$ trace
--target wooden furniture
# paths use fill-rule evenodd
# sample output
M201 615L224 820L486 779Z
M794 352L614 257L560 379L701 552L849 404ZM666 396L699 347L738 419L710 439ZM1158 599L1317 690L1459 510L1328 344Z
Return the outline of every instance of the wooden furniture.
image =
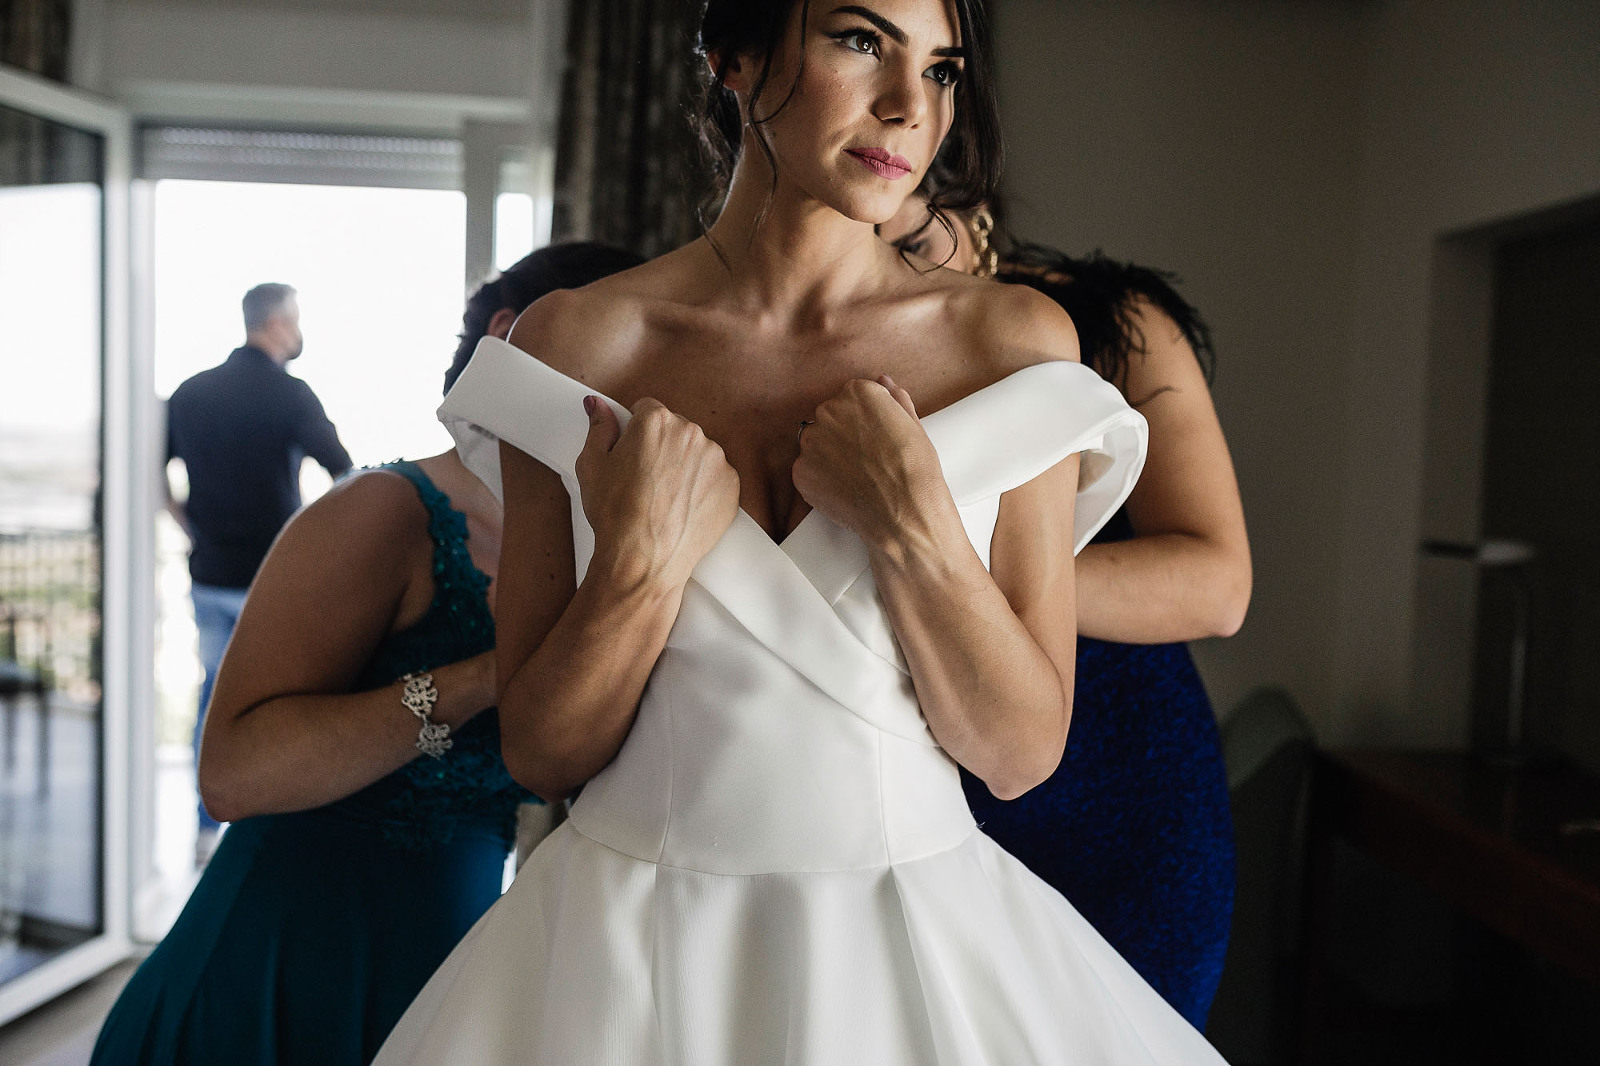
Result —
M1600 779L1564 762L1501 766L1466 753L1394 750L1320 751L1315 763L1310 826L1311 864L1309 878L1303 1061L1312 1062L1323 1030L1323 947L1326 936L1332 847L1340 838L1416 881L1497 932L1541 954L1589 981L1600 982Z

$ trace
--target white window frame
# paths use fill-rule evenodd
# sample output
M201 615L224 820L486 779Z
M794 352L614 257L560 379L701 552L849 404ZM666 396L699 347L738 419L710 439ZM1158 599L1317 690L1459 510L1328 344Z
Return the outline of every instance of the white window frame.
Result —
M104 971L132 954L129 932L129 842L133 723L150 720L153 595L151 567L132 563L152 557L153 479L143 443L152 438L153 394L148 360L136 359L130 343L129 213L131 184L131 123L125 111L100 99L9 68L0 68L0 105L104 137L102 308L103 364L103 491L102 634L103 658L101 856L103 932L0 986L0 1025Z

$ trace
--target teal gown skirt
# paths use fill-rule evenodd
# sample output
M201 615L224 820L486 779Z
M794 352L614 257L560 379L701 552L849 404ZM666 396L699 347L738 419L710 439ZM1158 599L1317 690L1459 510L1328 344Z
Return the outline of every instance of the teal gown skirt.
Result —
M370 1061L415 994L471 926L500 895L507 846L500 825L457 825L450 841L424 849L395 846L364 819L328 809L253 818L231 825L174 928L137 971L105 1023L92 1060L95 1066L207 1063L219 1066L346 1066Z
M390 1030L440 963L500 894L519 803L534 798L511 780L500 757L499 715L490 707L451 734L455 745L441 760L421 756L359 792L323 808L243 819L228 828L175 926L138 969L104 1023L90 1066L360 1066L371 1061ZM471 562L465 519L414 463L398 462L383 468L411 480L427 510L434 553L435 599L418 624L386 637L352 688L361 691L392 683L398 677L493 649L493 619L484 593L490 582ZM396 695L395 714L406 714Z

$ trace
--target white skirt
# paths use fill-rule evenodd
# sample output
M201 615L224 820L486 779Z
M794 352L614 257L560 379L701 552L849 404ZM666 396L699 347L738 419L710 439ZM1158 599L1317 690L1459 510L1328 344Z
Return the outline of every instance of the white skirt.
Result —
M444 1064L566 1066L905 1066L1201 1064L1223 1062L1198 1033L1135 973L1063 898L978 830L957 847L916 861L846 872L727 875L675 868L628 857L585 836L569 820L541 845L503 899L489 910L431 979L386 1042L375 1065Z

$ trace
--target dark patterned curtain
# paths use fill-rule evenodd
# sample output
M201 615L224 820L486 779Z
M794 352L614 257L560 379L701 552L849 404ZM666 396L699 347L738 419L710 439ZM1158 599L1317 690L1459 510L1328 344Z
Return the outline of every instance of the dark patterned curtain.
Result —
M53 80L66 82L68 74L67 56L71 19L71 0L0 0L0 62Z
M64 83L67 79L67 57L72 0L0 0L0 63ZM27 185L73 179L59 167L64 135L71 131L6 108L0 108L0 186Z
M553 227L555 239L599 239L655 257L700 235L695 209L704 186L696 145L687 117L694 98L699 62L692 53L702 5L698 0L573 0L569 15L568 56L558 136Z

